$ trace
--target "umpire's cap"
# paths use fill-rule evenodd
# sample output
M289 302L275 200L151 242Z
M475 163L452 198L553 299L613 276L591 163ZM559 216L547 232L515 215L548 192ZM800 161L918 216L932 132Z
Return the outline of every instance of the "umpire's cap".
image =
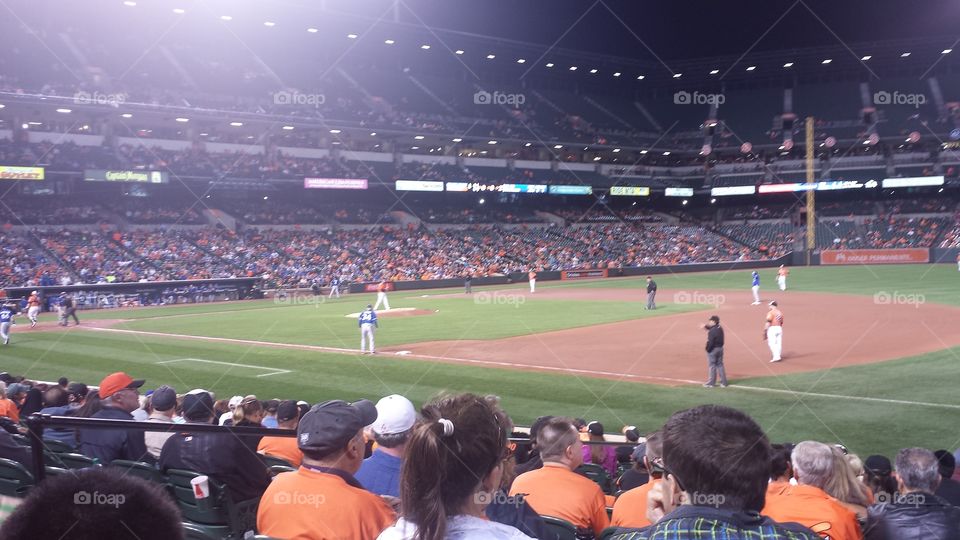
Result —
M709 318L709 320L710 320L717 324L721 323L720 322L720 318L716 315L714 315Z
M769 306L773 307L777 307L778 305L777 301L774 300L769 303Z

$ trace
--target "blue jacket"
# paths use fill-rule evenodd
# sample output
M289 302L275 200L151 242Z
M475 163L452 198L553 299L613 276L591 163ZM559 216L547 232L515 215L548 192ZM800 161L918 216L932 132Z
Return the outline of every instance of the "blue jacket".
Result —
M98 460L100 464L105 466L117 459L140 461L151 463L156 461L148 452L145 445L144 432L135 430L121 429L98 429L89 428L77 430L77 438L80 444L81 451L84 455ZM102 419L133 420L132 415L118 408L105 406L92 417Z

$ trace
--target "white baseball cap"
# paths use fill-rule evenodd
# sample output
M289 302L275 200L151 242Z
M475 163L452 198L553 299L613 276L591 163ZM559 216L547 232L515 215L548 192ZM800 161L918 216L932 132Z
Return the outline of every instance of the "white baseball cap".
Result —
M233 410L243 401L244 397L242 396L234 396L229 399L228 404L229 410Z
M381 399L376 403L377 419L370 426L375 433L382 435L398 434L409 430L414 426L417 416L416 410L411 401L402 396L394 394Z

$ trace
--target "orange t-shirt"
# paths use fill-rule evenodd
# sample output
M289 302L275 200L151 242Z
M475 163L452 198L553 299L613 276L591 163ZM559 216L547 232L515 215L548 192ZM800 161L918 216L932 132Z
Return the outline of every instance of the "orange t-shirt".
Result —
M384 529L396 522L396 514L383 499L363 489L350 486L342 477L302 467L296 471L283 473L275 477L262 496L257 513L257 528L260 534L277 538L308 540L375 540Z
M768 313L766 317L767 322L769 322L771 326L783 326L783 322L784 318L782 312L776 308L772 308Z
M0 417L5 417L9 418L15 422L19 422L19 410L16 403L9 399L0 397Z
M641 528L653 524L646 518L647 508L647 497L650 489L663 480L653 478L647 483L622 493L617 499L613 507L613 512L611 520L611 526L633 528Z
M530 271L528 274L528 278L531 280L532 280L536 279L537 275L538 274L534 271Z
M261 439L256 451L259 453L281 458L289 462L295 467L299 467L302 461L303 455L298 446L296 437L272 437L266 436Z
M803 485L778 484L779 489L772 487L768 488L765 506L761 514L781 523L792 522L800 523L822 536L829 535L830 540L859 540L861 536L859 524L856 519L856 515L822 490L813 486Z
M538 514L561 518L580 528L590 529L599 535L601 531L609 525L609 520L606 510L606 499L600 487L593 481L564 467L545 464L542 468L522 474L515 479L509 495L524 494L524 498Z

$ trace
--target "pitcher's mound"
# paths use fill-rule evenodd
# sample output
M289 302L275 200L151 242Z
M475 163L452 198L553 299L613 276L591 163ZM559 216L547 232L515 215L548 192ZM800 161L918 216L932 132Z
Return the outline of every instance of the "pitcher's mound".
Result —
M376 311L378 317L407 317L429 315L436 313L436 311L406 307L407 308L395 308L387 310ZM346 318L358 318L361 312L357 312L345 315Z

